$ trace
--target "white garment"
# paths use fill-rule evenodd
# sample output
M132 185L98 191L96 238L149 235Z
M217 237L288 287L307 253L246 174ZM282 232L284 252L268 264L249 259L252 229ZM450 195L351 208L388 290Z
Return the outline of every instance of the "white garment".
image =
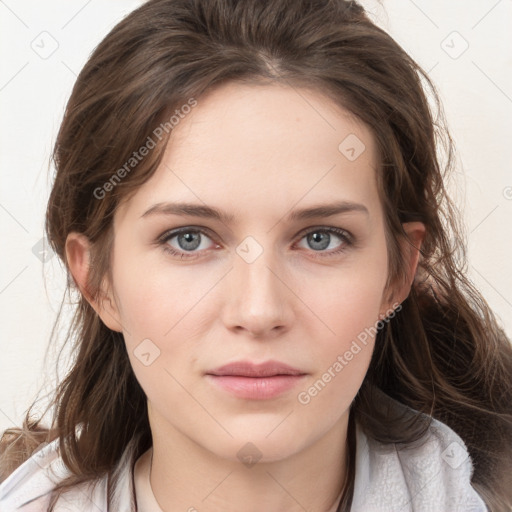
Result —
M421 446L398 449L397 444L386 445L368 438L356 421L356 469L354 493L351 512L488 512L485 504L470 483L473 467L465 445L459 436L445 424L434 419ZM47 512L50 491L54 483L69 474L58 453L58 438L32 456L0 484L0 512ZM111 511L122 512L137 512L161 512L151 492L147 475L133 479L133 454L128 446L117 468L122 473ZM107 476L90 484L84 484L73 489L72 493L62 496L55 507L56 512L107 512ZM138 488L140 495L149 495L149 501L137 503L136 494Z

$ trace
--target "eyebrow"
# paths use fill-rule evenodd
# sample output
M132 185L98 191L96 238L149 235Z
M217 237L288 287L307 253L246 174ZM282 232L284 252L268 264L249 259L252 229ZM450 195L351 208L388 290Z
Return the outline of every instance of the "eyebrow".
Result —
M151 207L140 216L142 218L158 214L163 215L171 215L190 216L215 219L225 224L229 224L234 222L235 216L227 213L215 208L205 205L190 203L157 203ZM365 205L348 201L339 201L334 203L324 204L295 210L288 214L286 220L290 222L322 217L330 217L338 214L355 213L363 213L369 217L369 212Z

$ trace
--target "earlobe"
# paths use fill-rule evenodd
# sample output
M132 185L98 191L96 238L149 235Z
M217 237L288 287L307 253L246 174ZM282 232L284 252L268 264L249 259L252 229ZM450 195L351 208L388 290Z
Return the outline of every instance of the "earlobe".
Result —
M80 233L73 232L68 235L65 248L67 264L75 284L83 296L89 303L99 316L105 325L112 330L122 332L122 326L120 321L119 312L111 295L111 291L107 286L106 278L102 282L102 288L99 290L91 290L89 287L89 275L91 255L91 247L90 242L86 236Z

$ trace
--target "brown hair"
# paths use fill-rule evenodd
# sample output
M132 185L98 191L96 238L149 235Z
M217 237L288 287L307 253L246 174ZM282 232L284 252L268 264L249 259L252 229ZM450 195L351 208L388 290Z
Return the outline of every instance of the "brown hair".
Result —
M404 235L401 223L418 220L427 226L415 281L401 311L379 330L370 368L350 410L369 436L382 442L408 444L419 438L429 425L394 416L379 404L378 390L419 412L448 424L466 443L474 465L473 484L492 512L510 510L512 499L510 476L512 469L512 347L483 297L465 277L466 263L462 228L443 184L452 165L452 146L436 92L427 75L390 36L371 22L357 2L338 0L150 0L124 18L96 48L75 83L55 145L53 159L57 171L47 210L46 229L52 247L66 265L65 242L71 230L85 234L94 248L87 290L97 294L102 277L108 276L113 217L117 207L157 170L168 136L167 130L155 148L100 199L97 192L160 125L165 127L175 110L230 80L246 83L277 83L319 91L360 118L372 130L381 156L377 178L385 213L389 260L388 286L404 279L399 242ZM128 444L134 444L137 457L152 445L145 396L132 371L122 334L106 328L83 295L79 295L75 315L66 340L74 343L72 368L58 386L51 406L55 407L51 428L42 428L29 409L22 427L6 430L2 438L0 478L4 478L42 442L59 437L62 458L73 474L59 486L59 493L77 484L112 473ZM353 427L349 436L350 460L347 488L340 510L349 510L354 480ZM77 425L86 426L78 436Z

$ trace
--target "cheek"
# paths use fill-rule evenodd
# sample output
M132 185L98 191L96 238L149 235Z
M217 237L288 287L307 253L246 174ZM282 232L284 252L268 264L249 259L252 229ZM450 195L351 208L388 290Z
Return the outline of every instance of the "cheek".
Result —
M315 367L317 371L302 389L303 396L298 395L298 400L301 405L311 405L311 409L325 410L332 406L333 418L350 405L365 377L372 355L382 302L382 296L386 280L386 255L383 251L370 258L360 259L349 269L343 269L335 275L323 281L323 286L314 288L315 293L309 292L307 303L322 322L315 321L314 331L309 336L317 341L309 347L312 360L318 361Z
M382 299L383 284L377 282L353 276L331 284L322 297L316 297L317 307L323 317L329 320L329 326L334 333L333 337L345 339L354 336L361 330L377 321Z
M316 339L317 343L312 347L313 351L312 357L319 362L315 365L318 372L316 378L322 375L322 381L335 383L331 388L336 388L338 383L341 387L345 387L354 382L354 395L365 374L372 354L376 334L380 302L380 293L376 293L374 289L366 289L360 282L357 292L347 293L340 292L332 297L330 301L324 303L321 310L324 323L329 327L321 331L317 329Z
M144 262L143 258L138 260L134 258L132 262L127 258L118 258L113 278L116 285L116 297L123 326L131 343L136 343L141 336L161 340L168 338L178 329L187 317L194 316L196 307L203 301L219 279L215 270L190 266L179 267L165 262L164 258L157 262Z
M316 329L316 343L309 346L311 360L315 361L315 372L299 391L296 398L298 405L304 412L305 421L315 422L321 416L325 425L332 425L350 406L365 378L374 348L381 294L381 290L368 280L348 279L342 281L347 285L354 284L352 289L338 289L334 286L322 299L318 298L317 306L322 318L329 328L324 330Z
M386 278L386 256L381 254L382 257L362 258L330 274L320 281L312 283L307 279L303 279L304 283L301 293L313 314L323 321L324 327L323 345L327 351L341 350L367 328L374 326L379 319Z
M209 292L219 280L218 272L206 268L201 270L192 266L172 269L169 264L151 265L143 265L140 261L132 263L128 258L120 258L113 277L116 284L116 296L122 322L126 347L136 377L147 395L157 402L170 403L186 402L186 397L178 382L182 383L190 390L195 384L188 370L197 366L196 351L201 349L197 342L203 338L212 320L218 317L218 307L212 304Z

